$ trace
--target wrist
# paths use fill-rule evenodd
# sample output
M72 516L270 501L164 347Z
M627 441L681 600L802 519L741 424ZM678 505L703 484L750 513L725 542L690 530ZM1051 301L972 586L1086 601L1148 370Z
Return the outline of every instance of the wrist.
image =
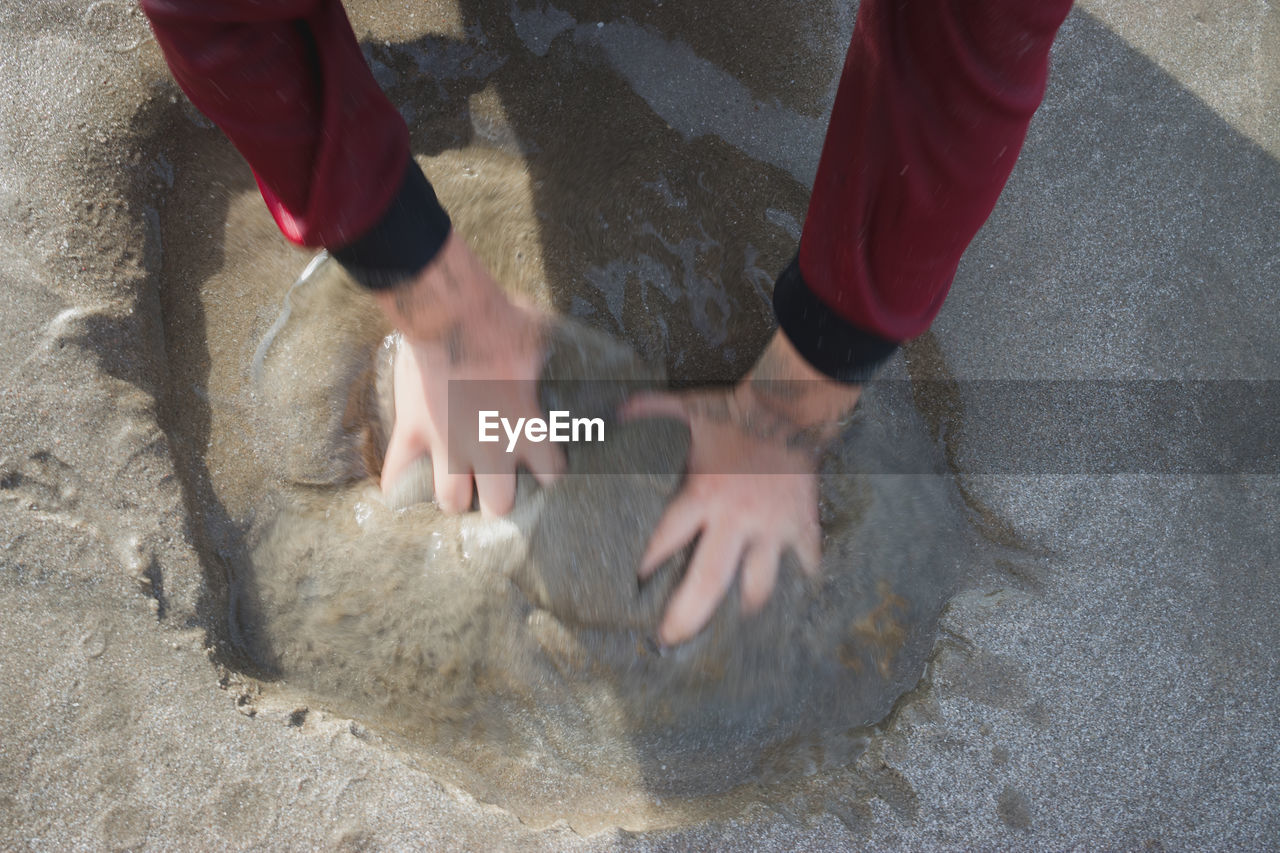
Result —
M780 329L741 385L741 393L748 396L751 403L787 420L800 430L827 440L838 434L860 398L862 386L834 380L814 369L800 354Z
M442 342L467 330L508 327L517 310L457 232L450 232L437 256L415 277L387 290L374 291L373 296L392 325L413 342Z

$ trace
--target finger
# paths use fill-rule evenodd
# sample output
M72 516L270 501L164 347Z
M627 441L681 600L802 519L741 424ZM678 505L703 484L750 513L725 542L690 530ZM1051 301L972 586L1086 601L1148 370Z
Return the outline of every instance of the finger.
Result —
M710 528L700 542L685 578L674 593L659 632L659 638L666 645L676 645L693 637L704 627L731 586L744 545L741 534L721 528Z
M749 549L743 565L741 585L741 601L743 612L748 615L758 612L767 602L773 592L778 574L780 553L779 548L773 544L758 543Z
M675 395L652 392L642 392L628 398L618 410L619 419L624 422L635 419L661 417L675 418L687 422L689 418L687 411L682 401Z
M519 451L519 457L540 485L547 488L563 475L567 465L563 449L549 440L540 443L522 442Z
M447 460L445 464L436 465L434 469L435 490L436 502L443 511L450 514L462 513L470 508L472 495L472 477L470 473L450 473L450 467L463 467L454 460Z
M654 530L638 569L638 575L643 580L652 575L660 565L688 544L702 527L705 519L699 502L690 497L687 492L682 492L668 507Z
M514 507L516 492L516 478L514 470L500 473L474 473L475 487L481 512L485 518L494 518L507 515Z
M811 577L820 573L822 553L821 541L822 535L820 524L814 520L806 523L798 533L795 541L791 543L802 570Z
M384 459L380 480L381 489L386 494L414 460L428 453L425 444L414 434L406 430L393 428Z

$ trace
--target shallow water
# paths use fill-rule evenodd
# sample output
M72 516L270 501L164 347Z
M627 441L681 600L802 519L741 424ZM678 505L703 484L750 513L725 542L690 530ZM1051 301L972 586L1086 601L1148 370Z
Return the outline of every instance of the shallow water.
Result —
M857 425L823 471L824 567L820 583L807 582L790 565L770 606L753 621L724 606L711 629L687 646L661 655L649 640L662 600L682 568L677 561L641 590L632 575L649 530L677 485L684 435L661 422L637 430L633 448L601 463L638 466L648 477L574 478L544 495L525 484L519 509L507 522L443 517L430 505L393 512L376 496L361 451L373 414L348 400L366 386L386 330L371 305L328 264L293 291L288 288L310 257L282 245L237 157L213 131L186 124L169 141L174 186L160 218L167 286L162 296L170 370L167 415L211 577L211 608L229 613L228 661L375 727L439 776L538 825L566 818L575 828L660 826L736 812L756 801L781 801L845 771L877 723L920 678L945 599L979 562L963 502L906 388L867 394ZM372 49L387 86L403 105L435 115L414 130L423 161L456 225L509 288L635 346L656 381L703 382L741 375L767 338L770 277L791 251L805 192L786 170L752 160L719 138L669 129L602 65L588 34L574 32L577 58L560 47L542 56L561 116L536 119L528 91L510 108L502 94L525 85L511 69L533 60L475 29L453 47L438 38ZM438 86L407 90L414 69L448 60L475 71L442 76ZM573 377L612 380L632 369L629 354L596 341L617 368ZM908 468L937 472L923 476L863 474ZM895 453L912 459L910 467L885 461Z
M661 651L653 640L665 600L683 570L683 556L642 586L633 577L648 535L679 483L688 435L682 423L658 420L608 426L609 442L569 446L570 477L545 492L523 477L517 508L508 519L449 518L427 503L394 510L382 500L360 450L371 432L350 413L380 408L347 403L371 392L370 361L386 361L375 312L330 261L290 292L289 318L274 331L253 384L264 454L255 464L258 500L245 518L247 552L235 571L234 626L239 642L268 673L314 692L326 702L426 747L433 762L479 797L503 804L530 820L614 821L646 826L663 802L663 821L685 804L795 775L787 756L804 755L810 772L847 762L862 746L861 728L880 720L920 676L939 611L973 554L955 491L945 476L866 475L859 469L904 454L931 454L927 442L885 428L912 426L901 401L873 400L823 470L825 557L821 581L809 582L788 557L775 596L760 615L742 618L733 589L708 629L688 645ZM624 347L585 329L563 327L554 335L544 391L573 412L612 385L617 401L648 372ZM363 326L369 337L342 337Z

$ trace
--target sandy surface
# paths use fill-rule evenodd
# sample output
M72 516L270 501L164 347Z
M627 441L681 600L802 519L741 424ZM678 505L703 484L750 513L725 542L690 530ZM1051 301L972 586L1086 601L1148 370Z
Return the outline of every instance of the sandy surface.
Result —
M386 846L669 849L699 845L742 849L1076 847L1264 849L1280 838L1279 611L1280 477L1227 462L1175 476L1138 468L1112 475L1016 464L1026 447L1010 441L1007 475L974 474L983 378L1165 380L1279 380L1280 146L1275 135L1280 10L1263 2L1082 3L1061 33L1047 99L1001 204L969 254L934 331L890 366L890 376L939 380L949 392L921 409L944 428L948 453L987 531L1030 545L951 603L927 677L844 773L842 788L817 802L776 796L661 833L535 828L434 778L376 730L243 673L226 641L225 549L234 547L212 483L238 412L235 382L306 258L278 239L233 151L181 99L131 5L107 2L10 4L0 11L0 714L0 846L192 848ZM550 303L631 343L680 379L704 380L741 371L767 333L766 295L798 232L823 120L853 15L844 2L674 4L380 3L350 7L381 81L410 118L419 155L444 158L478 145L524 156ZM1143 443L1142 424L1119 418L1094 428ZM1038 443L1072 438L1070 417Z

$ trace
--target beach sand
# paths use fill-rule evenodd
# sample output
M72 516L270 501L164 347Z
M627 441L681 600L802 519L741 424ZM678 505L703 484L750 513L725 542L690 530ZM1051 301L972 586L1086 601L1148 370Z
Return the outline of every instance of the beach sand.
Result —
M0 847L341 848L784 849L1074 846L1264 848L1280 836L1278 753L1280 479L1274 461L1250 467L1232 459L1171 473L1120 465L1118 473L1043 464L1036 448L1080 440L1070 417L1036 435L997 435L1006 455L995 473L983 455L1000 420L982 417L982 379L1073 380L1086 396L1097 380L1256 380L1280 379L1279 213L1280 12L1267 4L1082 2L1058 39L1049 91L1005 196L966 258L935 329L893 361L886 376L939 390L916 399L964 493L971 522L1005 559L978 566L946 611L925 677L837 773L788 755L787 779L823 778L821 787L767 786L653 829L625 814L584 825L550 811L529 821L434 772L396 736L289 683L261 678L230 636L227 573L238 557L233 470L251 418L241 378L309 254L283 243L234 150L182 99L133 5L106 2L11 4L0 15L0 719ZM771 278L792 253L853 13L847 3L590 4L375 3L348 6L379 80L410 119L415 149L443 189L500 157L525 163L527 184L514 192L532 226L484 251L511 251L503 278L535 264L544 304L625 341L678 381L738 376L768 338ZM1150 416L1092 425L1136 450L1150 442Z

